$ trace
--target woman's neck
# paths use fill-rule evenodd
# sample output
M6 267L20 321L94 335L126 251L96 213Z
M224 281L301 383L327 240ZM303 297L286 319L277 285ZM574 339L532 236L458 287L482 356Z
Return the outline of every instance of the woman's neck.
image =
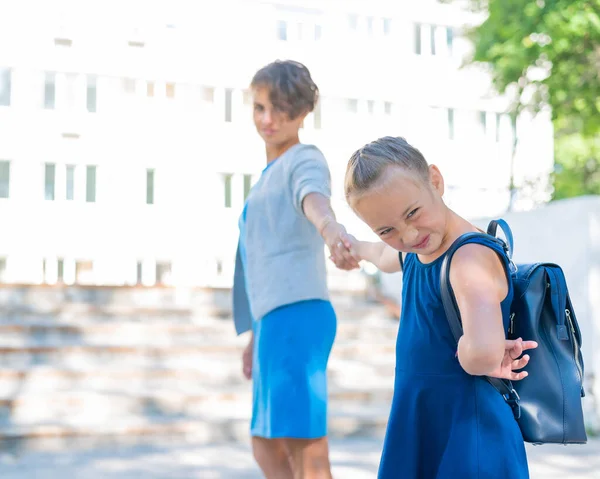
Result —
M297 136L283 143L275 145L266 145L267 165L279 157L284 153L290 148L295 145L299 143L299 138Z

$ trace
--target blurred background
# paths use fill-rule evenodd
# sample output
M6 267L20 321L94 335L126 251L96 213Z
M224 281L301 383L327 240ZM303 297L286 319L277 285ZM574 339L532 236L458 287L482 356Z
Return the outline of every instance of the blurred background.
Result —
M593 437L600 429L600 193L600 1L278 0L105 0L0 0L0 477L146 477L259 478L248 447L251 385L242 379L240 355L247 338L236 338L231 319L230 294L238 235L237 220L246 197L265 164L264 148L252 124L249 82L256 69L276 59L294 59L307 65L321 92L320 102L304 123L300 140L317 145L325 154L332 172L334 210L350 232L365 240L373 237L344 203L342 188L344 168L351 153L367 142L385 135L403 136L444 172L449 207L483 227L491 217L505 216L516 236L516 261L557 261L565 270L582 332L586 369L585 411L591 440L587 446L529 448L533 477L600 477L600 447ZM329 270L329 283L340 323L330 364L330 423L334 475L349 479L375 476L392 393L401 278L377 273L367 266L352 273Z

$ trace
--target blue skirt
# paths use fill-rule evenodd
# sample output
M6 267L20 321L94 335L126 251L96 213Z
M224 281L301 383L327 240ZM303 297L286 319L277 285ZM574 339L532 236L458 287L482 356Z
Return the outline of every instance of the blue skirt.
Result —
M275 309L254 323L254 343L252 377L253 381L253 408L251 424L251 435L266 438L285 438L312 439L327 436L327 363L336 333L336 317L331 302L322 300L309 300L291 304Z

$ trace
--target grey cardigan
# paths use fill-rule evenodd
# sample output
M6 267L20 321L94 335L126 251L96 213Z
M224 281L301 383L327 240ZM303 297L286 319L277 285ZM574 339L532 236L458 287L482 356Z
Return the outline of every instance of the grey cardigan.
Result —
M302 204L304 197L311 193L319 193L329 198L331 194L330 175L327 163L321 151L313 145L297 144L290 148L267 169L249 193L246 217L246 262L248 271L244 271L239 246L236 256L233 290L233 314L236 331L240 334L252 328L252 318L259 320L271 311L281 306L308 299L328 299L324 243L318 231L303 213Z

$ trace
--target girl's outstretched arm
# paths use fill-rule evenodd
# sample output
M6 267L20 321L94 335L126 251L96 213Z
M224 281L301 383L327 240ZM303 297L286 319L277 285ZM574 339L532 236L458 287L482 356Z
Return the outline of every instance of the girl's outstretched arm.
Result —
M347 234L344 239L345 246L349 250L353 257L368 261L375 265L381 272L392 273L399 272L401 269L399 258L399 252L383 242L376 242L358 241L354 236Z

